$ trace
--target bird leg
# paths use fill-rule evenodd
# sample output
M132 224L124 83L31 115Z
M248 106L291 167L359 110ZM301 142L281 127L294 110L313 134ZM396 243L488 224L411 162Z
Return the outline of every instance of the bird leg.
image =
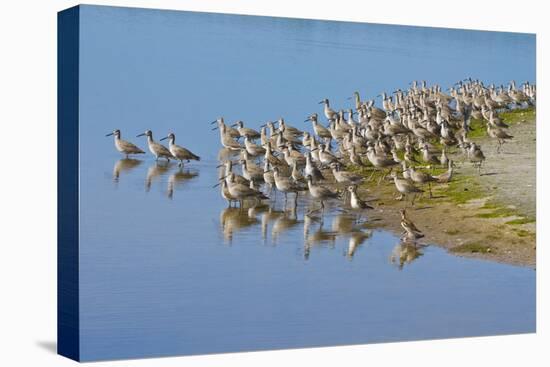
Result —
M394 199L398 201L404 200L403 199L404 195L402 194L398 197Z
M429 197L430 199L433 198L431 187L431 182L428 182L429 190Z

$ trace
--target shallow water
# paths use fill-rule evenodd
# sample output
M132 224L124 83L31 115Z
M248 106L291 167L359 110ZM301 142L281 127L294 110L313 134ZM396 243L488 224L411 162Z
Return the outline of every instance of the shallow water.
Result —
M230 122L239 118L252 127L283 115L291 125L298 126L309 113L320 110L317 101L328 96L335 106L348 106L346 98L355 88L367 96L405 86L410 79L423 78L446 85L466 76L480 77L497 83L534 78L534 36L525 35L256 18L90 7L82 9L81 50L80 175L80 259L81 355L83 360L207 353L532 332L535 328L535 272L531 269L455 257L436 247L403 247L395 235L381 230L367 231L334 202L329 203L323 218L308 219L303 212L318 206L301 196L295 209L290 199L285 208L281 193L268 208L249 210L230 209L213 186L218 180L218 135L208 123L222 114ZM156 163L148 153L135 160L120 159L111 139L102 137L118 127L125 138L146 149L145 139L134 137L149 127L157 139L174 130L177 141L204 158L181 169L175 164Z

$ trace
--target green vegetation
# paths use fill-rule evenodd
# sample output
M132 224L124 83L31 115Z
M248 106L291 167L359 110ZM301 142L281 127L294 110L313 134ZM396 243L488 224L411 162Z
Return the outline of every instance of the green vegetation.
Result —
M515 225L520 225L530 223L534 223L536 220L534 218L524 217L522 218L520 218L509 221L508 221L504 224Z
M487 136L486 123L484 120L480 119L474 119L472 118L470 122L470 126L471 130L468 134L469 139L470 138L481 138Z
M449 251L456 253L492 253L496 250L490 246L486 245L482 245L477 243L468 243L466 244L460 245L453 248Z
M536 111L535 107L530 107L526 109L516 109L511 111L503 112L499 115L504 121L504 122L508 124L513 124L518 123L524 121L536 121Z
M483 198L486 194L481 187L482 186L471 178L466 176L460 176L453 180L445 187L444 194L446 196L453 202L460 204L464 204L472 200Z
M499 207L490 212L476 214L476 217L483 218L497 218L508 217L516 215L515 211L511 209L503 207Z
M514 229L514 230L518 237L527 237L535 239L536 236L535 233L526 230L520 229Z

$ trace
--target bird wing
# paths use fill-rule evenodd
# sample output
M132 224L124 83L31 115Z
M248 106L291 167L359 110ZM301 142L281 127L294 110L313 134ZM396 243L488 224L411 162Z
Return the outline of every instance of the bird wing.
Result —
M124 140L120 140L119 144L124 150L125 151L136 154L144 153L145 152L132 143Z

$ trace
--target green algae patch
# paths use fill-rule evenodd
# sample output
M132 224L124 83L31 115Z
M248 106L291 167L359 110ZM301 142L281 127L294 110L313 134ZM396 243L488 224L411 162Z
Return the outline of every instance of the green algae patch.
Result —
M461 245L454 247L449 250L454 253L464 254L471 253L494 253L495 249L492 247L487 245L483 245L478 243L469 243Z
M526 109L517 109L500 113L500 117L502 118L504 122L511 125L523 122L534 121L536 120L536 111L535 107L530 107Z
M512 225L520 225L524 224L533 223L537 221L533 218L525 217L524 218L520 218L505 222L505 224Z

